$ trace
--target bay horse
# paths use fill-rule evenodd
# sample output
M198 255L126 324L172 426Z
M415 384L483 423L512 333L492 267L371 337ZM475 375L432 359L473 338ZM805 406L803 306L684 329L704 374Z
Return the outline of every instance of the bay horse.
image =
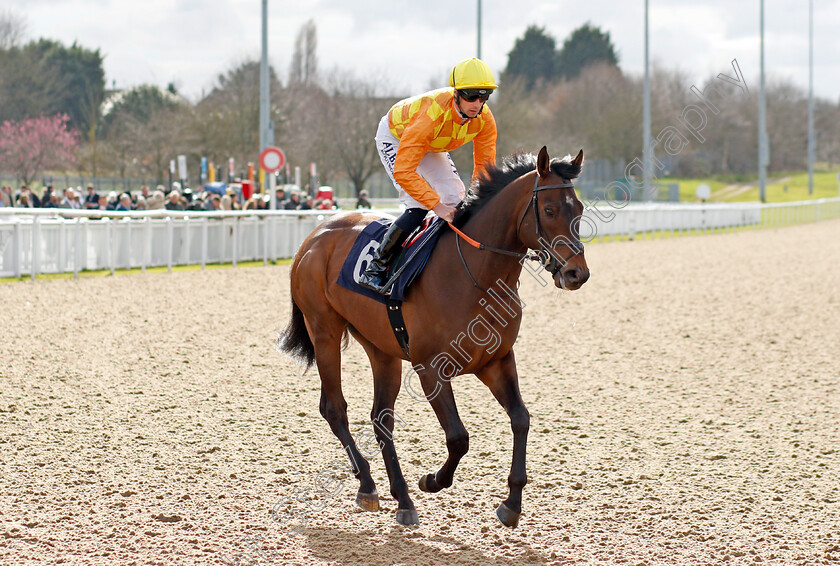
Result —
M472 373L487 386L509 416L513 434L513 459L508 479L509 495L497 508L497 518L508 527L517 526L521 512L521 498L526 479L526 443L530 417L520 395L513 346L519 331L523 304L515 291L525 258L540 260L559 289L576 290L588 280L589 273L578 231L583 208L571 181L581 174L583 150L574 158L550 160L545 146L536 158L531 153L508 156L499 167L491 167L476 189L471 189L453 224L462 231L444 230L424 270L409 289L403 307L405 326L410 336L409 358L397 342L383 304L338 285L339 274L357 236L377 216L353 212L334 216L320 224L302 243L291 268L292 317L279 337L279 348L303 362L308 369L315 362L321 381L320 411L350 457L353 474L360 482L356 503L365 510L379 510L379 500L368 462L363 458L349 430L346 403L341 386L341 349L349 333L361 344L370 360L374 381L373 419L375 436L384 458L392 495L398 503L396 521L404 526L420 524L393 445L394 405L402 384L401 359L410 361L424 391L445 433L448 457L439 471L420 477L419 488L432 493L452 485L455 468L468 449L469 436L457 412L450 380L457 375ZM462 244L460 240L480 242L480 248Z

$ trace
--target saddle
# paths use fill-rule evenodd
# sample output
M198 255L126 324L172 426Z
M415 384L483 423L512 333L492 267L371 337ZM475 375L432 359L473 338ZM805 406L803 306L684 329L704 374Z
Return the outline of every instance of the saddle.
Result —
M361 286L358 282L384 235L394 220L390 218L381 218L369 224L358 236L342 267L337 283L343 287L374 299L386 305L392 328L403 351L408 355L408 337L403 319L401 308L410 285L416 280L427 263L441 233L441 228L447 223L436 216L431 216L407 238L401 251L391 262L388 269L388 294L383 295Z

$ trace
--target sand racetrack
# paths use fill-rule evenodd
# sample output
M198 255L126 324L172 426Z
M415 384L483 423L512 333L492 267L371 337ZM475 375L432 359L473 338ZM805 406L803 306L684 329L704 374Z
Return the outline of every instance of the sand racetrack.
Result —
M446 454L443 434L430 407L401 392L395 411L407 423L394 437L422 524L414 530L398 527L381 457L370 460L384 510L364 513L353 502L358 482L342 471L343 489L333 498L315 494L314 480L342 450L318 411L319 380L273 348L289 312L289 266L230 269L0 284L3 365L0 371L0 564L221 564L223 556L254 564L404 565L641 564L829 564L840 558L840 220L794 227L702 236L589 245L586 252L593 278L573 293L542 286L523 273L524 325L516 347L522 394L532 416L522 520L516 531L503 527L492 512L504 496L511 455L510 422L486 388L471 375L456 379L454 386L461 416L472 437L451 489L428 495L415 487L420 475L438 469ZM354 342L345 353L343 379L353 433L370 428L371 378L364 351ZM310 487L307 528L297 535L268 518L272 504Z

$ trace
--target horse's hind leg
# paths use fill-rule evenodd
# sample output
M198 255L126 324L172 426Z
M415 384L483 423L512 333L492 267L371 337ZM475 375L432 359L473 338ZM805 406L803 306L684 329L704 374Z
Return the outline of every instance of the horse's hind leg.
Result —
M398 502L398 509L396 513L396 521L403 525L419 525L417 513L409 494L407 485L400 466L393 439L393 431L396 422L401 422L400 427L405 424L394 411L395 401L401 385L401 360L385 354L371 345L362 342L370 358L374 377L374 400L371 416L375 435L382 453L390 484L390 493Z
M306 325L314 346L315 358L321 381L320 413L327 421L331 429L341 443L348 455L354 476L359 480L360 486L356 501L361 508L370 511L375 511L379 509L378 495L370 471L369 464L360 453L350 432L347 414L347 404L341 388L341 340L345 323L336 314L328 324L319 324L306 319Z

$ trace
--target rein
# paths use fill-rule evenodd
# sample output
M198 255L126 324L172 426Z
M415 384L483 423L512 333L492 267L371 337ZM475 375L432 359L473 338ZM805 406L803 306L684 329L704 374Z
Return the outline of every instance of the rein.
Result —
M474 286L483 291L488 291L480 286L472 275L461 250L460 242L461 238L476 249L488 251L495 253L539 262L554 275L573 256L583 252L583 246L579 241L571 242L563 242L570 248L571 252L560 264L544 244L547 240L543 233L539 214L538 195L540 191L551 189L569 188L573 189L575 185L571 182L547 185L538 185L540 177L537 173L535 180L531 200L523 212L517 227L518 234L529 208L533 209L535 221L535 231L541 246L540 251L534 252L522 253L486 245L473 239L449 222L447 223L460 239L456 238L456 246L459 256L466 271Z

